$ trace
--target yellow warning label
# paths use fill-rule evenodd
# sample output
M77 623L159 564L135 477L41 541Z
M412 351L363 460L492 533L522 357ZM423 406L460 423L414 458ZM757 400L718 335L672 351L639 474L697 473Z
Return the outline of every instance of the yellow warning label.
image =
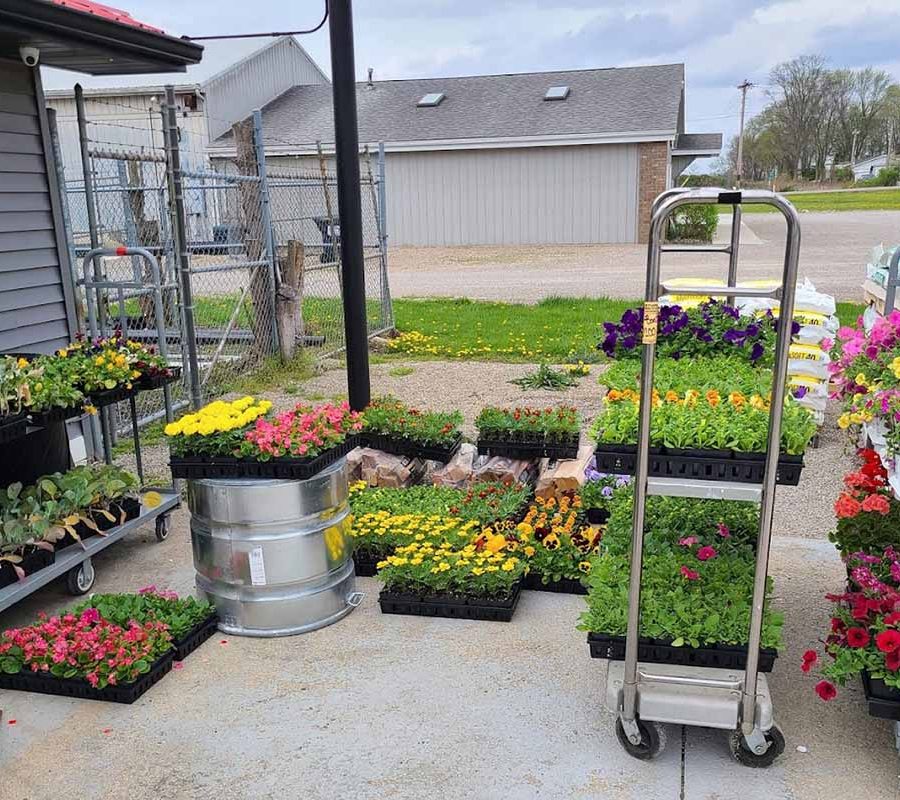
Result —
M659 312L659 302L645 302L643 308L643 319L642 344L655 344L657 341Z

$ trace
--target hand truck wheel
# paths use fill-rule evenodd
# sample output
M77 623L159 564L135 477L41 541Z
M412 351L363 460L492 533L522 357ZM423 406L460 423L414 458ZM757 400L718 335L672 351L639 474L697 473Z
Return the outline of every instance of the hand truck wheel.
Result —
M66 574L66 583L69 593L76 596L84 595L90 591L95 581L95 572L90 558L88 558L76 566L69 570Z
M729 750L733 759L744 766L755 768L769 767L785 750L785 739L779 728L774 726L767 731L762 733L768 746L765 752L759 754L754 752L748 745L743 734L740 729L729 733Z
M170 531L169 516L170 515L166 514L156 518L155 527L155 534L158 542L162 542L167 539Z
M657 723L647 723L636 718L635 722L638 727L641 737L641 742L637 744L632 743L629 739L622 724L621 719L617 718L615 728L617 737L620 743L629 755L640 760L651 760L665 749L666 737L664 729Z

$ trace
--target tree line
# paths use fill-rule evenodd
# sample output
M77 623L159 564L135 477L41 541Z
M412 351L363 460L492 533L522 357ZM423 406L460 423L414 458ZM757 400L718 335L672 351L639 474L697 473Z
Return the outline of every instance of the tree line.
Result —
M847 170L835 171L835 165L848 164L887 152L888 140L892 139L893 154L900 148L900 86L887 71L869 67L858 69L830 69L825 58L818 55L804 55L776 66L769 75L768 105L745 126L743 149L743 177L750 181L764 181L773 173L812 180L821 180L831 177L847 177ZM737 136L730 143L726 157L728 170L734 175L737 164Z

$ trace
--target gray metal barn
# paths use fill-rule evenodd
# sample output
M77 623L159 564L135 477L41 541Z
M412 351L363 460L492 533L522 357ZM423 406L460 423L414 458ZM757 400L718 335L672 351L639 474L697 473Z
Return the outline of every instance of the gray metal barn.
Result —
M696 158L718 156L722 135L684 133L684 66L673 65L395 81L369 81L357 85L360 141L373 147L385 143L388 235L392 245L553 244L623 243L644 240L652 201ZM331 87L326 85L297 85L261 109L267 158L274 167L318 169L314 143L321 140L327 153L332 123ZM214 161L233 158L230 132L213 142L208 153Z

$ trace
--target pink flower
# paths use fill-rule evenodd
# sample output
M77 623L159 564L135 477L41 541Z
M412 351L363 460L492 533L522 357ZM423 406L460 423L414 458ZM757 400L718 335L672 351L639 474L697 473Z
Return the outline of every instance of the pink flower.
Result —
M723 523L719 522L717 525L718 534L723 538L730 538L731 536L729 528Z
M697 543L698 539L694 536L688 536L678 540L678 544L685 547L691 547Z
M702 561L706 561L716 557L718 552L711 546L705 546L700 548L697 552L697 558Z
M81 613L80 621L85 624L92 624L100 621L100 616L99 611L95 608L87 608Z
M693 581L698 580L700 576L699 572L692 570L685 566L682 566L680 569L682 575L686 580Z
M827 337L826 337L821 340L820 344L822 351L829 352L833 348L834 344L833 340Z

